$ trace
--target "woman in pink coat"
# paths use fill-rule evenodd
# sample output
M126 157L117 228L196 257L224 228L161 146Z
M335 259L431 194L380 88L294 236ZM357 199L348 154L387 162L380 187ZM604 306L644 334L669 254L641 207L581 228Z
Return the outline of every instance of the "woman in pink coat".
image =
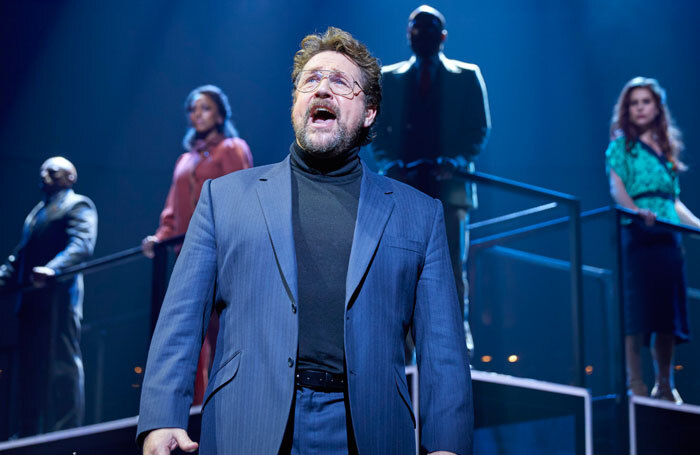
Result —
M231 111L227 96L217 87L210 84L194 89L188 96L185 103L185 109L190 125L183 139L183 145L186 150L176 161L172 182L163 211L160 216L160 224L155 234L147 236L142 243L143 252L148 257L153 257L155 244L168 238L184 234L187 230L205 180L219 177L238 170L253 167L253 161L248 145L238 134L231 121ZM201 404L208 379L208 371L213 357L218 329L218 316L212 312L212 318L200 355L195 386L194 404Z

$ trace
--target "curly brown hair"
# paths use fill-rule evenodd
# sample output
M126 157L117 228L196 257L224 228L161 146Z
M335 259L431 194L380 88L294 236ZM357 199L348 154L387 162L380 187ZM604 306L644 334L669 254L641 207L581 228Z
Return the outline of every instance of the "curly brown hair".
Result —
M650 91L658 109L659 113L652 123L651 129L662 150L665 157L673 163L674 168L681 171L687 168L679 159L680 154L684 147L680 131L676 126L666 102L666 93L655 78L635 77L626 83L621 92L613 111L610 130L611 138L615 139L621 136L625 137L625 145L627 152L631 151L642 132L630 119L629 109L631 92L637 88L646 88Z
M301 42L300 47L294 57L294 66L291 75L292 83L295 84L300 73L311 58L320 52L331 51L341 53L353 61L361 69L361 79L359 83L365 95L365 105L375 108L378 116L382 97L380 79L381 81L381 67L378 59L371 55L367 47L353 37L350 33L335 27L329 27L323 35L317 34L306 35ZM360 144L365 145L371 142L374 136L371 126L363 129L360 139ZM296 97L296 89L293 89L293 97Z

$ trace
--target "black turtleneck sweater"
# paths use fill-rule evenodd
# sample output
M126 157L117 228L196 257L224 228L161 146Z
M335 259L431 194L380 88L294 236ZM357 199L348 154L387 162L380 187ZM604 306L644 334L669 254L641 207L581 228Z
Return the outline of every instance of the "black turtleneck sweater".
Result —
M344 373L344 319L346 279L356 220L361 186L362 169L356 148L336 158L328 159L315 158L295 143L290 147L292 176L292 215L298 279L299 349L297 366L299 370L318 370L336 374Z

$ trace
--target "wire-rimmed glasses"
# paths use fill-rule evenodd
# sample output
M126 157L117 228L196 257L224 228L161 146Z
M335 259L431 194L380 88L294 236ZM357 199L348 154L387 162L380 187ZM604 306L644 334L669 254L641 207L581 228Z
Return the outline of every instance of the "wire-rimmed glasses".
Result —
M355 84L362 92L363 90L359 83L343 72L334 70L306 70L300 72L295 85L296 90L303 93L311 92L316 90L324 79L328 78L330 90L335 94L341 96L345 96L354 92Z

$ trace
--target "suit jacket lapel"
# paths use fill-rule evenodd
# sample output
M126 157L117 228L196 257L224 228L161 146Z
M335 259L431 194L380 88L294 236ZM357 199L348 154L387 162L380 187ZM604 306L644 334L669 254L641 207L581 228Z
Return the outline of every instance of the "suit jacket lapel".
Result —
M369 267L394 206L394 203L391 190L384 180L368 169L363 162L363 173L358 210L351 251L346 282L346 307L349 305Z
M291 300L296 304L298 299L297 286L297 274L295 248L292 224L291 174L289 155L285 160L271 167L270 171L260 177L257 186L258 197L264 216L269 236L273 249L280 274L284 282L287 293Z

